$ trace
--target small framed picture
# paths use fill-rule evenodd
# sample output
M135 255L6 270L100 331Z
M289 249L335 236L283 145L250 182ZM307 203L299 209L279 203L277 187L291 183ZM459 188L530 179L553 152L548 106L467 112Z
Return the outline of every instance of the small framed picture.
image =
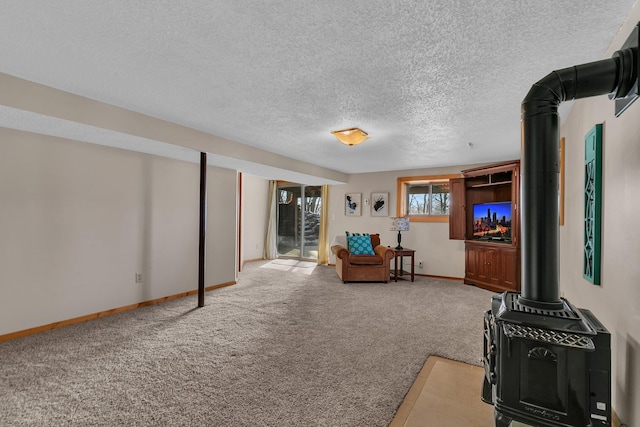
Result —
M375 192L371 194L371 216L378 217L385 217L389 215L388 207L389 201L389 192Z
M345 193L345 216L361 216L361 193Z

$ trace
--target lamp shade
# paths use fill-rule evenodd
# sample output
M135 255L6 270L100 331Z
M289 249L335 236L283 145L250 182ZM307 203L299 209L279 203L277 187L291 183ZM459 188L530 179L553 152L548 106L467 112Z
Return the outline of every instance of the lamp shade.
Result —
M359 144L369 138L368 133L358 128L349 128L351 129L346 129L334 131L331 132L338 140L346 145L352 146Z
M408 231L409 229L409 218L407 217L391 217L391 226L390 230L393 231Z

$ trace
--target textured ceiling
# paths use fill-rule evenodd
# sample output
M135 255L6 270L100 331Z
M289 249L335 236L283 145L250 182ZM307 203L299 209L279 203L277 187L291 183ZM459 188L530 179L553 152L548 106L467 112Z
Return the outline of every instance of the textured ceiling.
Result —
M125 108L279 154L346 173L406 169L466 164L513 159L520 157L520 103L532 84L553 70L602 58L631 8L634 0L540 0L499 2L483 0L464 2L460 0L404 1L374 0L332 1L193 0L187 1L99 0L16 1L0 0L0 72ZM26 115L19 117L0 109L0 126L19 128L53 134L70 125ZM357 147L344 147L328 132L357 125L373 137ZM83 129L81 140L92 142L91 129ZM118 135L122 146L127 146L127 135ZM99 128L95 129L95 139L105 139Z

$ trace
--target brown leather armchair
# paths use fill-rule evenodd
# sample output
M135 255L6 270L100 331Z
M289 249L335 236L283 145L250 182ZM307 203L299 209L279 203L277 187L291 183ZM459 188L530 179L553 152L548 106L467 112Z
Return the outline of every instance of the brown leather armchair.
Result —
M371 242L375 255L351 255L345 244L335 244L331 247L332 251L336 257L336 270L339 277L344 283L351 282L367 282L380 281L387 283L390 279L390 262L394 256L394 251L390 248L380 245L380 234L370 234Z

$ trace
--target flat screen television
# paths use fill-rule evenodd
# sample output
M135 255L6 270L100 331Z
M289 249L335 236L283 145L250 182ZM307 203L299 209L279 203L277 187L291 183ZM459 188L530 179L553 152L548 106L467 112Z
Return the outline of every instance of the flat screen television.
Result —
M494 202L490 203L473 204L473 240L484 241L511 243L512 239L511 231L512 229L512 206L511 202Z

